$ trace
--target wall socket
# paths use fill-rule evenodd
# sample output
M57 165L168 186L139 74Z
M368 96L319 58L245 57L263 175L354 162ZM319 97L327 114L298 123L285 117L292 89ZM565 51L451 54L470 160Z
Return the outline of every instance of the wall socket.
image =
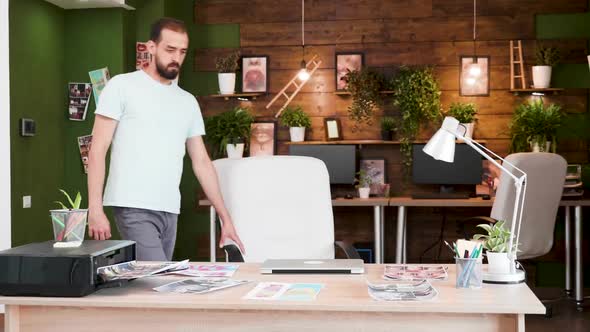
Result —
M31 196L27 195L22 197L23 203L23 208L31 208Z

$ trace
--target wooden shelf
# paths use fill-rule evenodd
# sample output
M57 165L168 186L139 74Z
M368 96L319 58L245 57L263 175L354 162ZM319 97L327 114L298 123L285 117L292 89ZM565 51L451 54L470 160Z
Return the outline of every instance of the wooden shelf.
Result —
M350 95L350 92L344 91L335 91L334 94L337 95ZM388 90L384 90L386 91L380 91L380 94L388 95L389 94L394 94L394 91Z
M399 145L401 141L394 141L372 140L339 140L337 141L315 141L293 142L285 142L286 145ZM416 140L411 143L419 144L423 144L427 143L427 140ZM482 144L486 144L487 142L483 140L477 140L478 143Z
M552 94L556 95L563 91L565 89L561 88L530 88L526 89L514 89L508 90L513 94L517 95L521 93L530 94L537 93L548 94Z
M220 94L210 95L207 97L218 98L224 98L225 100L229 100L229 98L250 98L254 100L259 96L263 95L263 93L240 93L236 94Z

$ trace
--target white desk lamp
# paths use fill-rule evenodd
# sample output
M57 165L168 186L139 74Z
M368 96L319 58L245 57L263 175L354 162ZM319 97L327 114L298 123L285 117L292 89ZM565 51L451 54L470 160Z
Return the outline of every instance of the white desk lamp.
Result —
M455 143L456 139L460 139L508 175L514 180L515 189L516 193L510 233L511 235L511 240L508 246L508 259L511 261L509 273L488 273L484 270L483 281L489 283L508 284L519 283L525 281L525 276L524 271L516 268L516 263L520 230L522 219L522 214L526 190L526 173L483 146L469 138L466 137L458 131L461 126L466 130L454 117L446 117L441 127L428 142L422 151L431 156L435 159L451 163L454 161L455 147ZM515 168L511 171L492 158L490 154L504 163ZM516 238L514 243L514 234L516 234Z

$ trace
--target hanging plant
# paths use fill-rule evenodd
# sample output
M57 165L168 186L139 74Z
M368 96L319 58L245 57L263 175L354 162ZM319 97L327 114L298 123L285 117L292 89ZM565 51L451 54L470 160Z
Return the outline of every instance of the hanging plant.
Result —
M351 95L353 100L348 109L349 118L355 122L353 131L358 130L358 127L364 124L371 125L372 123L374 111L381 100L380 92L383 86L383 79L380 74L368 68L364 67L359 71L349 71L343 78L347 83L347 90Z
M440 89L431 67L417 68L401 67L399 72L392 82L394 94L394 105L399 108L401 115L401 120L397 131L400 138L400 149L402 156L402 163L406 177L409 175L412 163L412 143L419 132L421 123L428 121L440 121L441 117Z

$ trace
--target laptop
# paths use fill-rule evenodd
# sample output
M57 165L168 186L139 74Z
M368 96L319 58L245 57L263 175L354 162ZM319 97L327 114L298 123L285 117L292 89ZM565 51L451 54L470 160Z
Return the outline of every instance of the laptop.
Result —
M364 274L364 261L360 259L268 259L261 265L260 272L263 274Z

